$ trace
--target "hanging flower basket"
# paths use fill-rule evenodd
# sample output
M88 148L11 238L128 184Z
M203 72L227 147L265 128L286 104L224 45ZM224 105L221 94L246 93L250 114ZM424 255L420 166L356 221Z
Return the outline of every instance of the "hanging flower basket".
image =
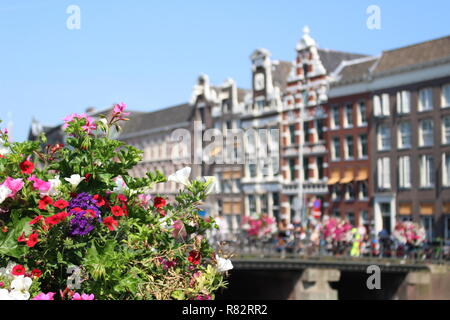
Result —
M142 151L109 137L112 127L120 131L120 123L127 120L124 103L116 105L109 116L96 120L84 115L72 115L65 118L64 130L67 137L66 145L47 145L43 134L37 142L9 143L7 131L0 132L0 252L0 277L0 299L37 300L148 299L212 299L216 290L225 286L224 272L232 268L231 262L218 256L203 235L216 226L213 218L204 219L198 215L199 207L216 182L211 178L189 181L190 169L186 168L166 179L161 172L148 173L143 178L132 178L128 172L142 160ZM163 195L152 197L149 192L156 184L168 181L183 182L182 188L173 202Z

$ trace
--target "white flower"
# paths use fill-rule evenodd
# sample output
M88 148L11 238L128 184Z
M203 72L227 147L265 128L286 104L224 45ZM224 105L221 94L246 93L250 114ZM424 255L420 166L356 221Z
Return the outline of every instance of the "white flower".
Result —
M0 300L13 300L13 299L10 295L9 291L6 289L0 289Z
M217 266L217 270L220 272L225 272L230 270L234 268L233 267L231 260L222 258L217 255L216 254Z
M189 186L190 184L189 177L191 173L191 169L190 167L186 167L177 171L173 174L168 177L168 181L170 182L171 181L177 183L184 184L182 185Z
M56 196L59 192L59 190L58 189L61 184L61 181L59 175L58 175L54 177L56 178L50 179L48 181L50 184L50 188L47 192L43 193L41 193L41 196L47 195L50 196Z
M28 277L24 277L22 274L21 276L14 277L16 278L11 282L11 288L13 289L9 294L13 299L14 300L27 300L31 297L28 291L30 288L32 284L32 279Z
M8 147L6 147L2 144L0 144L0 155L4 156L10 153L10 151Z
M115 179L116 187L114 187L113 192L119 194L124 193L124 191L128 189L128 188L125 182L121 176L119 176Z
M12 192L9 188L4 185L1 185L0 188L0 204L4 202L4 201Z
M207 195L216 190L217 180L215 176L205 176L203 178L206 184L206 190L205 192Z
M86 178L82 177L78 174L74 174L73 176L72 174L70 178L65 178L63 179L67 181L73 186L71 187L76 188L81 181L85 179Z

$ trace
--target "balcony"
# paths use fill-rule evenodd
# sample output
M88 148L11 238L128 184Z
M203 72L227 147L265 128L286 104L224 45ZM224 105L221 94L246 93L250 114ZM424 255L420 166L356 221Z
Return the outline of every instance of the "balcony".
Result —
M308 181L303 183L303 193L306 194L321 195L330 193L329 192L327 183L322 181L312 182ZM299 193L298 184L297 182L291 182L283 184L283 192L286 194L291 195L295 195Z

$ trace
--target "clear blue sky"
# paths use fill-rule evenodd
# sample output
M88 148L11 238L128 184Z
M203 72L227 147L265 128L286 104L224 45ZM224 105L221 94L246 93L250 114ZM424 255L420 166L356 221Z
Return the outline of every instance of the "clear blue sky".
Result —
M196 78L201 73L207 73L213 83L219 84L229 77L235 78L240 87L250 88L250 65L249 56L255 48L264 47L272 52L273 58L292 61L295 56L295 46L300 37L303 26L308 25L314 38L324 48L377 55L382 51L443 36L450 34L450 1L446 0L340 0L279 0L275 1L253 0L229 0L225 1L187 0L120 0L0 0L0 118L14 123L14 138L19 141L26 137L33 115L44 124L57 125L65 115L71 112L82 112L89 106L104 108L115 102L125 101L131 109L150 111L188 101ZM382 30L368 30L366 8L371 4L379 5L382 15ZM67 7L73 4L81 8L81 30L66 29Z

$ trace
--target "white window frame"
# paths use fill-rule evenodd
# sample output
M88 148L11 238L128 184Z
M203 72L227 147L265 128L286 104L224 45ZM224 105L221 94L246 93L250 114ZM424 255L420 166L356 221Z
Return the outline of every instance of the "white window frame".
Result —
M346 136L344 140L344 153L345 160L353 160L355 155L355 142L353 136ZM353 156L350 156L349 151L350 150L348 144L348 139L351 138L352 140L352 146Z
M353 104L346 104L344 108L344 128L352 128L354 125L354 119L353 113L354 107L353 109ZM349 124L348 111L350 108L351 110L351 116L352 122L350 123Z
M378 151L387 151L391 150L392 146L392 136L390 127L386 124L379 124L377 128L377 141ZM390 145L385 148L383 146L383 140L388 139L389 137L389 144ZM386 137L384 137L384 134L386 134Z
M409 91L404 90L402 91L397 92L397 113L400 114L406 114L410 113L411 109L411 98L410 100L411 95Z
M401 156L403 157L399 157L399 187L403 189L410 189L411 187L411 157L409 156Z
M363 135L359 135L358 140L358 158L361 159L367 159L368 157L368 135L366 134L364 135L366 138L366 146L367 154L365 155L363 155L362 150L363 150L362 137Z
M331 125L332 129L339 129L340 127L340 111L338 106L333 106L331 110ZM336 123L335 115L335 111L337 111L337 113L338 123Z
M420 184L421 188L431 188L435 186L435 178L434 176L435 164L433 156L429 155L422 155L420 158Z
M400 122L398 126L398 148L401 149L410 149L412 144L412 140L411 123L409 122ZM403 142L403 129L405 125L409 128L409 143L408 145L404 145Z
M444 187L450 187L450 153L443 153L442 156L442 176L443 180L442 182Z
M367 106L365 102L366 101L360 101L357 105L357 123L359 127L367 126ZM364 108L364 112L365 118L366 119L363 123L362 114L363 114L361 108L363 104Z
M332 156L332 160L337 161L339 161L341 159L340 146L341 144L340 137L333 137L331 140L332 144L331 146ZM336 150L335 141L338 141L339 150ZM338 151L338 153L339 157L336 157L336 151Z
M450 115L442 118L442 144L450 144ZM447 121L447 126L446 124Z
M441 106L444 108L450 107L450 84L445 84L447 85L442 86L441 95Z
M419 121L419 146L422 147L430 147L434 145L434 124L432 119L424 119ZM432 139L431 140L431 144L425 144L424 133L425 135L424 128L424 123L428 123L431 124L431 135Z
M389 190L391 187L390 162L390 158L388 157L382 157L384 158L380 158L377 160L377 164L378 188L380 189L384 189Z
M358 196L359 200L367 200L368 198L369 192L368 185L366 181L360 181L358 184ZM362 190L363 189L362 186L365 186L367 195L365 197Z
M433 109L433 92L432 88L428 87L429 88L424 88L420 90L419 91L419 95L418 110L419 112L430 111Z

